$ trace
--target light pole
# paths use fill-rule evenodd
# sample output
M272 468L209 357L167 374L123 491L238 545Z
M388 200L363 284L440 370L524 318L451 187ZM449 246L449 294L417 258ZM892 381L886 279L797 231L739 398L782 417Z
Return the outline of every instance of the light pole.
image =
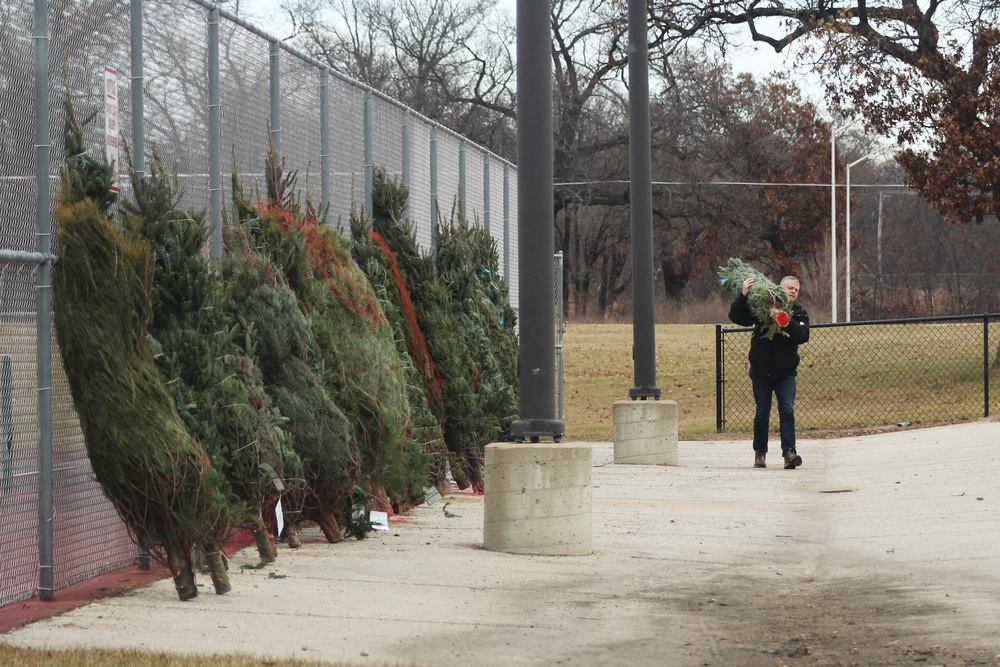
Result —
M846 274L845 281L845 322L851 322L851 280L852 276L851 269L851 168L866 160L882 150L883 149L877 149L854 161L846 165L846 216L845 239L845 270Z
M831 127L831 255L831 323L837 323L837 249L836 224L836 138L854 123L846 123L835 128Z

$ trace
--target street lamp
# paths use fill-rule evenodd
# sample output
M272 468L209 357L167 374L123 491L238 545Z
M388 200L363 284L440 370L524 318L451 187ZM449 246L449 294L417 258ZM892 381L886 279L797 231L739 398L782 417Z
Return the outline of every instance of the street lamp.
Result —
M851 322L851 206L851 168L866 160L884 149L877 149L854 161L846 165L846 217L845 240L846 245L845 252L846 275L845 282L845 310L846 322Z

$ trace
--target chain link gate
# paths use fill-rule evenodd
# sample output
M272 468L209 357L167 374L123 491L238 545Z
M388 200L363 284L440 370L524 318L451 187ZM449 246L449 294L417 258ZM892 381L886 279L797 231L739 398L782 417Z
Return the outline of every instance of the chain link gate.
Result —
M1000 314L990 314L810 325L810 341L799 347L801 361L798 372L795 417L798 430L838 430L923 422L950 422L989 416L996 409L996 392L991 396L991 378L999 373L997 341L1000 333ZM716 432L752 432L754 409L747 356L753 328L716 326Z

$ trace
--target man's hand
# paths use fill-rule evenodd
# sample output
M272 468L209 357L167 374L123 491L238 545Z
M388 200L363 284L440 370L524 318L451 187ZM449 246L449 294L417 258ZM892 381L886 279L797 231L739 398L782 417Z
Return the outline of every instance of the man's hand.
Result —
M742 295L747 296L750 288L755 282L755 277L749 277L744 280L742 287Z

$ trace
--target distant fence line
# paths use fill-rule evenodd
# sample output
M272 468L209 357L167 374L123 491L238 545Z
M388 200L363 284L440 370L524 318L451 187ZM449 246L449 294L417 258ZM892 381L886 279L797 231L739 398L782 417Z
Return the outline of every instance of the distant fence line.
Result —
M997 373L997 343L1000 339L1000 312L976 315L918 318L830 324L812 324L809 343L801 345L795 410L796 426L800 431L890 426L902 423L949 422L990 416L996 408L998 391L991 394L991 377ZM716 326L716 431L752 432L755 411L747 357L753 328ZM776 414L771 425L777 427Z
M179 207L207 211L213 260L221 257L221 226L232 192L231 174L237 174L244 188L264 192L264 161L271 144L299 176L298 184L342 230L355 205L371 212L373 171L380 166L410 189L408 211L418 244L427 251L437 244L435 221L448 219L453 209L482 225L495 239L513 308L518 309L516 191L516 166L373 89L335 71L205 0L112 0L96 5L60 0L37 0L9 6L0 17L0 177L5 191L0 223L0 505L5 520L0 527L0 606L38 594L44 599L72 583L136 562L136 549L125 527L95 481L57 351L52 350L49 274L58 254L52 224L53 191L63 159L63 96L68 96L80 120L97 113L84 130L86 143L94 151L119 148L119 165L129 150L136 175L143 178L154 148L168 169L175 169L183 191ZM129 199L132 186L125 169L120 169L120 197Z

